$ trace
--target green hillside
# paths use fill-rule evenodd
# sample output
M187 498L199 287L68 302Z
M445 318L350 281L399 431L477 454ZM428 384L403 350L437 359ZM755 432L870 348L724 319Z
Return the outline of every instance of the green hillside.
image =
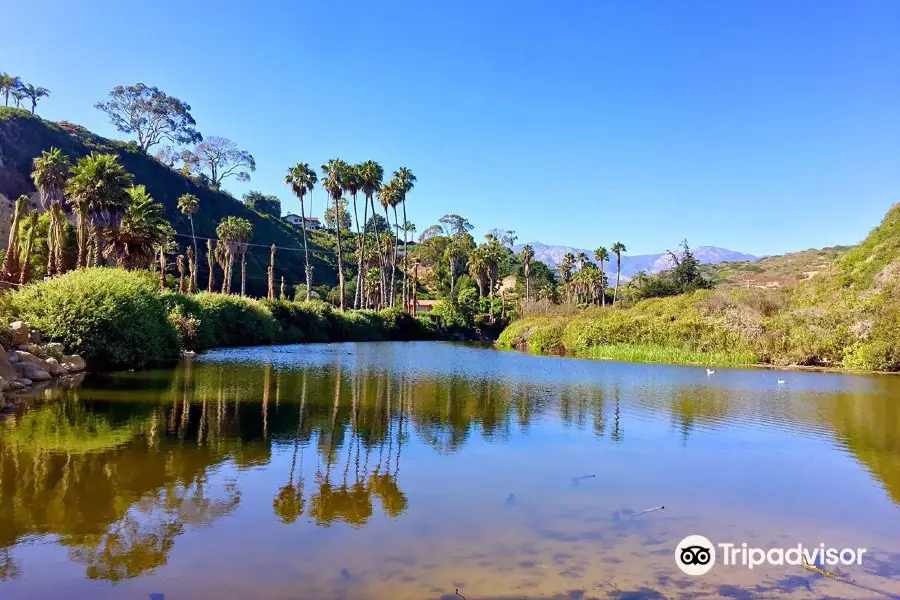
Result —
M190 235L190 222L177 209L177 198L185 193L195 194L200 200L200 208L194 219L197 237L215 237L216 224L225 216L232 215L249 219L255 227L251 243L302 249L302 233L282 220L251 211L230 195L197 185L194 181L141 152L132 144L100 137L79 126L63 122L56 123L47 121L24 110L0 106L0 193L11 199L25 193L34 193L35 189L29 176L33 159L52 147L57 147L75 159L93 151L117 153L126 168L134 175L135 183L144 185L155 200L163 205L168 218L179 234ZM248 294L265 295L269 249L252 247L248 253ZM310 239L310 250L316 283L334 285L337 277L332 251L317 244L319 235ZM296 283L304 281L303 252L279 252L276 261L276 277L279 282L283 275L287 282ZM206 260L201 241L201 258L198 265L198 280L205 283L207 276ZM177 237L178 243L185 247L191 240L186 237ZM4 221L9 212L0 214Z

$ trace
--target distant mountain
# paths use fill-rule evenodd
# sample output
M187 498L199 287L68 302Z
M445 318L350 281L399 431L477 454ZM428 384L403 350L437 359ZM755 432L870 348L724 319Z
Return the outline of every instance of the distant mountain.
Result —
M667 270L673 266L671 259L666 252L653 254L637 255L622 254L622 275L624 279L628 279L641 270L651 274ZM712 246L698 246L690 250L701 264L755 261L760 257ZM535 259L553 267L557 267L561 264L566 253L570 252L576 255L580 252L585 252L593 262L593 250L582 249L563 246L546 245L539 242L531 242L535 255ZM614 256L607 267L608 271L615 268L615 261ZM514 251L520 252L525 243L514 246Z

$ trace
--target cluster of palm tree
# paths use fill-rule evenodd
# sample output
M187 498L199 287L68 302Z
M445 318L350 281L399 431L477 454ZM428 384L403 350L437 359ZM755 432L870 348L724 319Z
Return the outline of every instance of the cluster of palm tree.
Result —
M47 88L36 86L29 83L25 83L20 77L10 75L6 73L0 73L0 92L3 96L5 105L9 106L11 96L16 107L22 107L26 100L31 100L31 113L35 114L37 103L41 98L49 96L50 92Z
M408 168L402 167L395 171L391 180L384 183L384 168L376 162L369 160L357 165L351 165L340 159L333 159L321 167L322 176L321 183L327 193L335 214L336 254L338 278L338 296L340 309L345 310L345 287L340 213L345 193L352 197L356 236L357 273L353 304L353 309L368 308L379 309L394 306L397 300L396 288L400 238L402 231L404 249L407 245L407 235L411 230L406 213L406 197L416 184L416 177ZM300 162L289 169L285 180L300 202L304 246L307 301L311 298L313 277L309 257L306 226L305 201L320 180L315 170L307 163ZM388 228L391 229L390 208L394 216L393 228L396 233L373 231L374 248L368 242L368 211L371 206L373 218L376 213L375 196L383 209ZM403 277L402 304L406 306L410 295L408 283L408 256L404 250L402 273ZM358 198L361 191L363 198L363 219L359 219ZM377 287L371 285L373 269L377 279ZM402 207L402 226L397 208Z
M621 272L621 256L627 249L621 242L615 242L610 249L599 247L593 252L593 262L591 262L586 252L580 251L577 255L571 252L565 254L559 268L565 295L566 303L595 304L605 306L608 283L604 265L610 258L610 250L617 257L616 279L613 296L613 306L617 302ZM526 286L526 299L530 297L529 279L534 259L534 249L529 245L525 245L520 254Z

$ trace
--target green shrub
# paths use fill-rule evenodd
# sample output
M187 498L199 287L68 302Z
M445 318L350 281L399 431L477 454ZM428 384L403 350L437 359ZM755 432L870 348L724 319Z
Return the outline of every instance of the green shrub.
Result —
M271 344L278 339L277 323L266 304L257 300L230 295L202 292L195 295L192 299L202 308L201 321L206 320L209 324L209 329L201 329L201 348L260 345ZM204 336L207 331L208 337Z
M117 269L98 268L75 271L63 276L29 286L10 294L9 307L15 317L28 322L50 340L63 343L68 351L79 354L95 369L138 367L177 357L180 349L178 334L169 319L166 304L156 290L153 276L148 273L129 272Z

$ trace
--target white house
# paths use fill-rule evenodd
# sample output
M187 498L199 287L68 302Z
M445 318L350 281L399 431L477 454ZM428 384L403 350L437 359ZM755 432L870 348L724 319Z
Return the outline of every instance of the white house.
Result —
M291 213L289 213L283 217L286 222L301 228L304 217ZM306 225L306 229L323 229L322 225L317 217L305 217Z

